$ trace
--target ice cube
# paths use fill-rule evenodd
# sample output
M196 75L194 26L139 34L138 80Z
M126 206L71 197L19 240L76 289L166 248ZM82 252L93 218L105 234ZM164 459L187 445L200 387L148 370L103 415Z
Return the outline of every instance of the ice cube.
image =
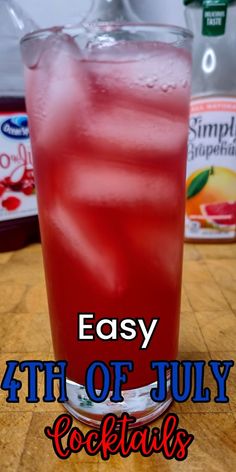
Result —
M21 51L23 60L26 67L26 68L33 69L37 66L40 59L42 52L43 54L45 39L42 37L36 37L30 39L30 43L29 41L23 41L21 44Z
M177 179L170 179L170 176L163 172L159 174L156 169L154 174L151 170L138 169L135 167L127 165L120 166L114 163L98 162L94 162L86 163L86 161L79 163L75 160L64 170L63 179L63 186L66 190L65 198L71 199L70 202L74 201L94 205L103 205L107 206L147 204L151 207L161 207L163 202L169 201L174 203L179 193Z
M127 284L127 266L122 248L118 238L101 215L92 214L91 211L82 209L78 206L75 212L75 208L67 207L58 201L50 211L44 210L44 220L47 219L44 232L45 242L47 241L48 234L54 234L55 240L61 246L63 251L67 251L72 255L76 262L81 268L81 272L84 270L96 287L103 290L105 294L114 297L118 296L125 291Z
M109 60L88 62L88 66L91 83L91 107L90 118L87 122L87 127L83 136L78 134L78 150L82 147L92 154L101 156L105 155L110 158L114 156L125 154L125 159L134 159L143 156L147 159L149 153L166 155L181 151L187 139L188 101L189 95L188 90L179 85L180 79L178 73L169 73L169 83L166 68L170 67L168 63L168 56L161 51L156 57L154 53L145 55L142 51L142 45L134 45L137 49L133 55L137 60L131 60L132 56L131 51L126 58L125 43L122 50L121 61L115 62L113 47L107 48L111 51ZM181 58L186 77L190 76L189 60ZM172 47L168 54L178 59L177 49ZM165 93L163 89L161 73L165 79ZM171 68L174 69L174 60ZM164 71L160 72L163 65Z
M89 112L89 102L87 98L88 88L88 78L84 67L79 65L82 57L78 46L70 36L64 34L60 34L48 38L45 45L41 58L36 68L27 72L28 78L28 94L27 103L30 114L33 139L41 146L48 148L60 143L60 138L64 142L68 143L71 134L75 128L79 115L82 126L84 122L84 125Z
M190 81L191 76L190 63L190 57L186 52L169 45L157 43L134 43L130 44L123 44L123 48L122 52L116 61L115 47L111 48L110 58L110 62L106 61L96 62L93 68L91 64L91 72L97 85L104 90L105 94L109 100L122 105L133 103L136 109L147 110L151 113L181 116L185 119L188 105ZM183 81L188 83L189 87L183 87ZM114 56L112 61L112 51Z
M132 102L127 101L125 107L121 106L117 103L109 108L99 113L94 112L91 116L88 124L87 133L85 138L84 147L88 146L88 151L99 156L106 156L111 159L116 156L122 160L136 160L139 158L148 159L149 155L153 158L169 155L173 155L181 151L186 143L187 137L187 116L185 121L181 121L170 116L167 118L158 114L158 110L155 114L143 109L137 109Z

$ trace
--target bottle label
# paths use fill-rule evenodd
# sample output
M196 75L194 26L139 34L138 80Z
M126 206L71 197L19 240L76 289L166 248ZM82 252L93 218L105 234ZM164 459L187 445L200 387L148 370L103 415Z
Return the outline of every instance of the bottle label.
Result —
M224 35L225 32L227 16L228 0L203 0L203 19L202 34L206 36L217 36Z
M236 98L215 97L201 99L193 99L191 103L187 173L187 193L186 216L185 234L188 239L233 239L236 235Z
M32 154L29 135L28 118L26 114L22 113L0 113L0 222L10 220L36 215L37 213L37 207L33 169Z

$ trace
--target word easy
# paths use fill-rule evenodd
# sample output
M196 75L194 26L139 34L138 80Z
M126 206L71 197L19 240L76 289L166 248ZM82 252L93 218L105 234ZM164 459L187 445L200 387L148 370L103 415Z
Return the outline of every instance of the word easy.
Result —
M143 318L139 318L135 319L127 318L121 320L117 318L104 318L97 322L94 321L96 315L93 313L78 313L78 341L92 341L97 338L104 341L117 341L119 337L127 341L131 341L135 339L140 331L143 339L139 349L147 349L153 335L159 323L159 318L153 318L148 327Z

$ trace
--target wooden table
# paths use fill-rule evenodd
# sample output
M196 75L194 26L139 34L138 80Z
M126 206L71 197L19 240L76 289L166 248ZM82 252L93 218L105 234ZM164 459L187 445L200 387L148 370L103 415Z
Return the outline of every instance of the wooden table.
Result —
M134 455L124 460L118 456L105 463L98 457L94 458L84 455L75 455L67 462L60 461L53 452L51 443L44 435L44 427L52 424L55 418L64 411L62 405L41 403L30 405L23 400L26 395L26 374L22 374L23 387L20 404L16 405L5 403L6 392L0 391L0 472L31 472L74 471L83 472L120 471L139 472L146 471L171 472L236 472L236 368L233 368L228 383L229 404L198 404L189 403L173 405L170 411L176 412L180 418L180 425L195 435L195 441L190 447L187 462L166 461L163 457L158 455L145 459L138 455ZM180 358L185 359L220 359L236 359L236 245L187 245L185 249L185 258L183 284L181 335L180 339ZM1 335L0 356L0 379L5 371L5 362L10 359L19 360L36 359L47 360L53 358L42 267L41 249L40 245L34 245L15 253L0 254L0 331ZM215 383L207 371L205 384L212 389L212 395L216 392ZM162 418L155 423L158 427L162 422ZM81 426L82 431L86 431L86 427ZM40 382L41 395L43 386Z

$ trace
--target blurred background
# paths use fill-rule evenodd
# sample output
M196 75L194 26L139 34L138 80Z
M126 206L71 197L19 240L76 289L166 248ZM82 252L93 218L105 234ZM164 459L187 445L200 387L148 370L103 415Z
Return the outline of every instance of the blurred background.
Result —
M52 25L70 22L75 19L76 16L80 16L84 17L91 7L92 0L71 0L67 1L63 0L20 0L19 2L28 12L33 19L42 27ZM143 20L150 21L157 21L160 23L177 24L175 25L185 26L184 15L184 9L182 0L129 0L133 8Z

